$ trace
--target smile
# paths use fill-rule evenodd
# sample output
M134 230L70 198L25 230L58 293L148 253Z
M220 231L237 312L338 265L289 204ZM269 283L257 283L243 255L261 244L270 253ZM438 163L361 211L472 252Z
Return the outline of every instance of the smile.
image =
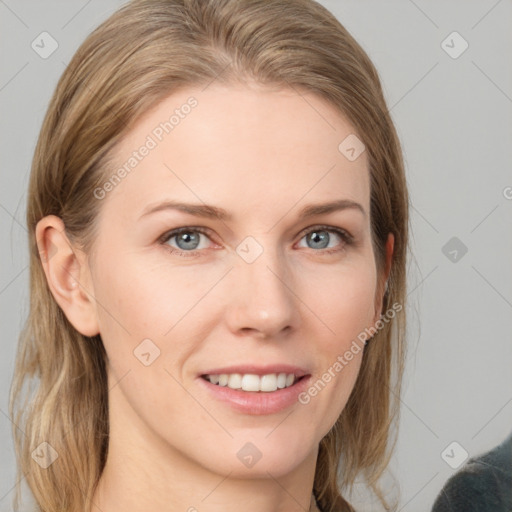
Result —
M294 373L271 373L263 375L234 373L230 374L222 374L210 374L201 376L206 380L215 385L248 392L272 392L293 386L299 379Z

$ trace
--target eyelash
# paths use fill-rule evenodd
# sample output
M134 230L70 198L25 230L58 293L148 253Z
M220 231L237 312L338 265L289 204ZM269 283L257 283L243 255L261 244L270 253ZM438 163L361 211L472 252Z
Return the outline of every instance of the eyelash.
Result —
M159 238L159 243L167 250L173 254L179 253L182 257L198 257L203 255L204 251L203 249L198 249L189 251L185 251L171 247L167 243L168 241L182 233L194 232L198 232L203 234L209 238L210 230L201 227L188 226L177 228L167 232ZM344 230L343 229L325 225L317 225L302 231L300 239L312 232L319 231L323 231L334 232L342 239L343 243L341 248L336 248L317 250L312 251L317 252L324 254L331 254L338 253L344 250L346 247L354 244L354 237Z

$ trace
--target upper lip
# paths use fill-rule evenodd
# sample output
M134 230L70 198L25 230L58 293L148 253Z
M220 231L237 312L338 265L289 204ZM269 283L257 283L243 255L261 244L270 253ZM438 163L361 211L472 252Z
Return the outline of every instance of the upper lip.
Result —
M296 366L285 364L278 364L259 366L252 364L244 364L242 365L236 365L225 367L214 368L201 373L200 375L209 375L232 374L238 373L239 374L254 374L260 376L270 374L277 374L282 373L289 374L293 374L298 378L310 374L304 369Z

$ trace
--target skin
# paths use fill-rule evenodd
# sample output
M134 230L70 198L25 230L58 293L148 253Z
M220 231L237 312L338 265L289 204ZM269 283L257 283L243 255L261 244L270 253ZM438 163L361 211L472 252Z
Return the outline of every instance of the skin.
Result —
M369 173L366 152L351 162L337 149L342 139L356 131L335 109L313 94L300 95L292 89L271 90L252 86L211 85L204 90L191 88L173 94L144 116L118 146L115 159L121 166L154 129L193 94L199 103L103 200L93 255L84 255L67 240L61 219L48 215L38 223L36 233L42 252L52 243L57 252L43 264L52 293L75 329L88 336L100 333L109 359L110 444L107 463L94 498L92 510L105 512L180 511L301 511L309 509L319 440L331 429L350 396L360 367L362 351L306 406L298 403L279 413L258 416L243 414L211 398L198 383L198 372L227 365L285 363L307 368L314 383L348 348L359 333L379 320L384 282L389 272L394 241L389 234L386 269L378 276L371 239ZM235 216L231 221L201 218L173 210L162 211L138 220L147 205L169 199L220 206ZM179 251L176 237L163 244L157 240L169 230L183 226L209 227L210 235L199 234L198 257L170 253L169 246ZM363 206L365 214L352 208L300 220L297 215L302 206L347 198ZM340 249L330 255L303 230L321 224L344 229L355 238L352 246L329 230L329 249ZM160 356L145 367L132 352L147 337L160 349ZM249 235L264 248L260 256L249 265L235 249ZM251 469L243 466L236 454L247 442L253 443L263 456Z

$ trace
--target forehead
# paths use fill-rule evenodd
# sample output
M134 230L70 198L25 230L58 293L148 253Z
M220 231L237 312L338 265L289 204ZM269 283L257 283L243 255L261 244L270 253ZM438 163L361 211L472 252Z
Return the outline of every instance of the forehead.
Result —
M281 90L214 84L203 90L196 88L184 89L169 96L141 118L116 148L114 155L115 164L110 173L123 174L107 197L105 209L125 210L127 216L139 214L149 203L162 199L176 199L220 205L230 210L237 210L242 214L256 211L274 219L282 211L318 200L352 199L362 203L367 210L369 202L369 181L366 152L351 162L339 148L343 141L356 135L352 126L340 112L316 95L285 88Z

